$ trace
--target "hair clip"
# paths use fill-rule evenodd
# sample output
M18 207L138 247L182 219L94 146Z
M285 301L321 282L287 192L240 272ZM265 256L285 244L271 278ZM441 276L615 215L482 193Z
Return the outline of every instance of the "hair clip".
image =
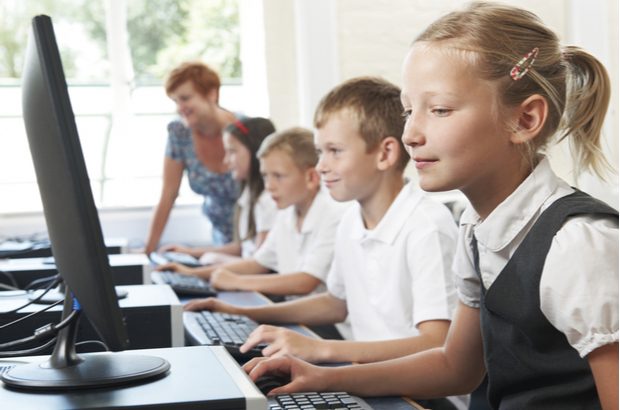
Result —
M235 119L234 125L241 131L243 135L247 136L249 132L248 128L238 119L236 121Z
M535 47L526 55L511 69L510 74L511 78L516 81L521 79L529 70L532 66L539 52L539 48Z

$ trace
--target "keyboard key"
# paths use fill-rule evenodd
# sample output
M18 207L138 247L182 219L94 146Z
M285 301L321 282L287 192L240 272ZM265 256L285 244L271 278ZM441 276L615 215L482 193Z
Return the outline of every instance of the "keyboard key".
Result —
M356 409L367 410L372 408L367 403L358 397L352 396L347 393L339 392L336 393L330 392L319 393L315 392L306 393L284 394L269 398L269 410L294 409L302 409L306 410L313 409L323 410L352 409Z

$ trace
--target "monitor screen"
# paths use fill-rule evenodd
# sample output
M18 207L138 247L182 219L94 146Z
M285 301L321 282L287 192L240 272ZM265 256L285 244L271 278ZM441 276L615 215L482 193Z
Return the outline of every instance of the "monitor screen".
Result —
M110 350L122 350L128 346L128 338L114 288L101 228L91 189L51 19L47 16L36 16L33 20L26 53L22 81L23 117L43 206L51 246L57 267L66 287L78 301L82 311L91 322ZM52 388L69 388L75 385L82 387L119 383L137 378L146 369L132 369L133 376L122 375L123 370L114 368L114 353L97 357L98 363L86 358L58 360L54 355L64 354L58 344L48 366L41 366L26 375L22 365L2 376L2 380L13 387ZM54 372L57 376L36 373L45 371L46 367L71 367L81 365L80 371ZM153 366L160 372L168 370L158 357L151 364L138 366ZM63 343L74 343L70 336ZM79 380L83 375L92 380Z

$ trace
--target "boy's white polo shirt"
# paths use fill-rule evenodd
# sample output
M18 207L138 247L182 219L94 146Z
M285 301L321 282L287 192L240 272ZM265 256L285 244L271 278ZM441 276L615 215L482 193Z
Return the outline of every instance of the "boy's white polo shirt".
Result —
M328 291L337 298L346 300L354 340L375 340L401 338L417 335L416 325L427 320L451 320L456 303L456 294L451 266L456 244L457 228L455 221L446 206L428 197L411 183L407 182L375 229L369 231L364 227L359 204L352 205L344 215L337 231L334 261L328 277Z
M256 250L255 237L244 239L248 234L248 222L250 214L250 195L249 188L246 186L239 198L237 202L240 209L239 213L238 228L239 236L242 240L241 245L243 258L251 257ZM254 205L254 220L257 233L262 232L270 231L274 223L277 212L277 206L275 202L267 191L263 191Z
M328 193L320 190L315 197L305 218L300 231L296 229L297 221L294 206L278 211L274 225L262 246L255 252L254 259L260 264L282 274L301 272L307 273L325 282L333 256L335 235L336 230L345 206L333 200ZM325 290L322 285L315 292Z

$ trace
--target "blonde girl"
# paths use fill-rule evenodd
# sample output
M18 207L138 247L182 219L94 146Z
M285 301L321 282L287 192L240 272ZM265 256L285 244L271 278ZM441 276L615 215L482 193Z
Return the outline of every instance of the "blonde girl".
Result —
M618 409L618 212L567 184L555 175L542 152L556 138L570 138L578 170L590 169L602 176L607 165L600 151L600 134L610 95L609 79L603 65L581 48L560 46L557 36L530 12L510 6L484 2L471 4L467 9L444 16L428 27L415 41L404 62L402 99L406 120L403 139L414 162L422 188L429 191L460 189L471 202L460 221L460 238L454 263L460 302L443 347L387 362L336 368L315 367L291 357L249 362L246 368L254 380L267 372L290 374L292 382L272 392L342 390L361 395L406 395L417 399L470 393L488 373L488 402L494 409Z

